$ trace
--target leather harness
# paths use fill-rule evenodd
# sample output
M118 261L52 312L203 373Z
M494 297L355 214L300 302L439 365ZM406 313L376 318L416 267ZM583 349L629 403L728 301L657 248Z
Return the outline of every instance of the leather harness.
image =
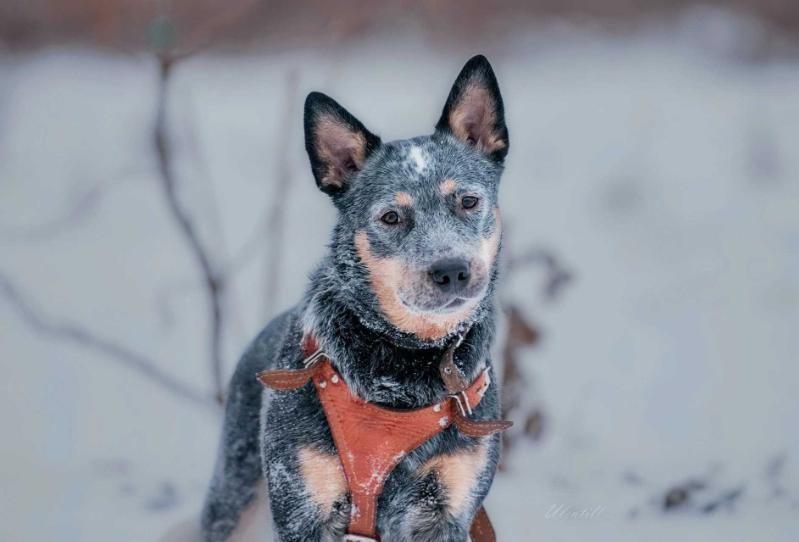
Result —
M285 391L298 389L310 380L314 383L329 425L351 496L351 511L348 529L342 542L377 542L379 538L376 528L376 503L387 477L406 455L451 425L466 436L483 437L507 429L512 422L499 420L470 420L472 408L479 404L491 382L487 367L470 385L454 362L454 352L460 344L460 339L449 347L441 359L439 372L449 394L445 400L430 406L413 410L396 410L377 406L354 395L320 347L313 334L305 334L301 345L305 368L296 370L284 369L263 371L256 376L263 385L272 389ZM485 510L481 507L477 512L470 529L471 542L494 542L496 537Z

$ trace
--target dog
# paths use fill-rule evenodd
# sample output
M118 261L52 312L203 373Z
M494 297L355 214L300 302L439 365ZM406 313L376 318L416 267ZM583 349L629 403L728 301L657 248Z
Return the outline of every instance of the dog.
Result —
M468 61L456 79L432 135L385 143L330 97L315 91L307 96L304 109L305 142L316 186L330 197L338 215L328 253L312 275L302 303L272 321L247 348L231 380L219 453L200 522L205 541L231 540L247 508L267 491L276 535L281 542L361 540L404 541L466 541L494 477L499 457L500 435L471 436L465 427L497 419L501 409L489 354L495 327L494 296L501 239L498 187L509 145L503 102L492 66L482 55ZM354 454L345 455L323 398L329 382L346 387L352 400L392 413L438 412L450 398L453 416L470 421L456 427L443 415L438 432L412 449L403 449L380 482L372 517L374 533L352 533L347 527L364 513L353 504L356 488L347 467ZM452 390L440 369L448 354L451 368L470 384L486 373L472 405L463 388ZM300 375L293 388L265 389L254 375ZM324 354L329 381L319 378L315 363ZM367 431L356 434L354 444L375 436ZM310 352L302 345L312 335L315 346Z

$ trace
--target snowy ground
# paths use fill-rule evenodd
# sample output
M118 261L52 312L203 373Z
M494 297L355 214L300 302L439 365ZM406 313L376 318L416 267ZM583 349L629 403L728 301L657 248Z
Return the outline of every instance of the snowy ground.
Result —
M551 28L512 36L489 50L505 96L512 148L502 189L510 251L536 246L552 249L577 278L555 303L542 301L537 270L511 279L503 295L518 298L545 337L524 359L548 418L543 441L518 446L487 500L502 540L798 540L799 536L799 336L799 64L782 61L745 63L735 55L737 42L722 31L718 40L699 39L694 28L679 27L616 38ZM49 322L73 322L160 360L164 370L196 387L208 389L206 303L193 262L163 202L150 140L156 85L156 65L147 57L117 56L66 48L0 58L0 271ZM434 51L412 40L359 44L336 54L305 52L198 57L177 67L171 94L170 118L184 197L217 261L232 261L236 272L226 300L225 371L271 313L298 300L308 272L322 252L334 216L328 201L314 187L302 146L299 102L310 89L327 90L386 140L430 131L456 72L473 51ZM197 512L211 468L220 421L215 413L179 398L102 354L43 336L20 317L19 307L0 297L0 416L5 436L0 441L0 540L155 541L170 525ZM287 239L276 300L265 300L264 208L273 210L275 196L284 199ZM706 483L685 509L664 514L660 505L668 488L693 479ZM740 495L710 513L699 508L737 490Z

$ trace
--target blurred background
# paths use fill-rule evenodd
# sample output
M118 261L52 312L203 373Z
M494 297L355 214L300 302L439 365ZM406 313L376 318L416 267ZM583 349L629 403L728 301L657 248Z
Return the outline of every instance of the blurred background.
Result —
M431 132L455 76L469 56L484 52L494 64L505 99L511 146L501 190L506 228L496 363L504 377L504 411L517 424L506 438L503 464L487 502L501 541L799 540L799 3L789 0L715 2L602 0L340 2L227 0L1 0L0 5L0 418L0 539L10 541L151 541L199 511L215 455L226 383L245 344L277 313L298 301L335 219L332 204L315 187L303 147L301 109L307 91L322 90L338 100L386 141Z

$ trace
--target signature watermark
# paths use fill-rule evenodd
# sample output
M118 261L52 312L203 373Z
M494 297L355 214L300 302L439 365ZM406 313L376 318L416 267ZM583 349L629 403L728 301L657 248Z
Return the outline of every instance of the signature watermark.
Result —
M598 506L583 508L575 507L564 504L554 504L545 512L545 519L586 520L597 519L605 510L605 506Z

